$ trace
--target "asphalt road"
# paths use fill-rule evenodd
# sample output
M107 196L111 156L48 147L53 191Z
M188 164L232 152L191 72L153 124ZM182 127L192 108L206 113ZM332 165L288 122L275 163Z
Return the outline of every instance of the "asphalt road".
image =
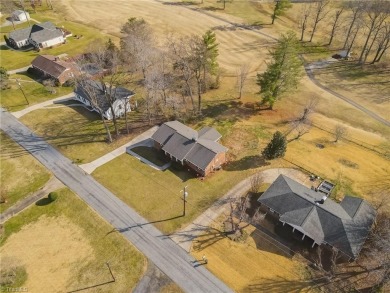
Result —
M203 266L193 267L194 259L172 241L169 237L164 235L145 219L116 197L108 190L74 164L41 138L33 134L31 130L2 108L0 114L1 121L0 128L15 141L28 151L56 176L62 182L77 194L93 209L121 233L159 268L186 292L233 292L230 288L212 274Z

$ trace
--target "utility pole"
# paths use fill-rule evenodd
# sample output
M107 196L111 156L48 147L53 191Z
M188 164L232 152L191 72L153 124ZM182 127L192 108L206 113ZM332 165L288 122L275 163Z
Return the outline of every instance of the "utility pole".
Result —
M18 85L18 86L22 93L28 105L29 105L29 102L24 92L24 90L23 90L19 79L16 79L16 81Z
M183 192L183 216L185 216L186 212L186 197L188 196L188 192L186 191L187 187L186 185L184 188L185 189L180 192Z

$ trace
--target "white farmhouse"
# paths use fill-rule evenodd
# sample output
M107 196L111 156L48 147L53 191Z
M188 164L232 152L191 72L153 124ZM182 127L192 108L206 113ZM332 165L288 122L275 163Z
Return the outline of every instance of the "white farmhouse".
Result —
M29 13L22 10L16 10L12 12L11 16L15 21L19 21L22 22L26 21L31 18L30 17Z
M127 113L131 112L130 99L136 94L126 88L118 87L110 89L104 86L103 87L101 83L91 80L84 81L86 82L77 83L74 91L75 95L74 99L79 101L86 105L88 110L93 111L99 112L98 107L102 110L104 118L108 120L113 120L113 115L110 106L106 98L106 94L109 95L113 95L115 99L113 106L115 117L120 117L124 116L127 111ZM96 101L98 105L96 107L95 103L90 101Z
M64 34L62 30L56 27L53 23L49 22L43 22L45 23L35 24L30 27L23 29L13 31L9 35L9 41L10 45L18 49L31 44L32 45L37 48L45 48L57 45L65 42Z

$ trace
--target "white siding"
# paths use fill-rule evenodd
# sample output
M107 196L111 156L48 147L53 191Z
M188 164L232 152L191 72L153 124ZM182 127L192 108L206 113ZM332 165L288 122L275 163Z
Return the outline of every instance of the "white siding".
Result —
M64 41L64 40L63 36L61 36L44 42L42 44L41 42L42 48L44 48L52 46L63 43Z
M24 46L29 44L29 43L28 39L27 39L17 42L17 47L20 48Z

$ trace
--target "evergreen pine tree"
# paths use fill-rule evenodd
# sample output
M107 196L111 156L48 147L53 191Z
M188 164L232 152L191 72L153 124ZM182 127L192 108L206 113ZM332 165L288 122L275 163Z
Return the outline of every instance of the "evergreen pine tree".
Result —
M284 157L286 150L287 146L287 142L285 136L279 131L278 131L274 133L273 137L266 147L263 151L262 154L265 158L269 160L277 158Z

